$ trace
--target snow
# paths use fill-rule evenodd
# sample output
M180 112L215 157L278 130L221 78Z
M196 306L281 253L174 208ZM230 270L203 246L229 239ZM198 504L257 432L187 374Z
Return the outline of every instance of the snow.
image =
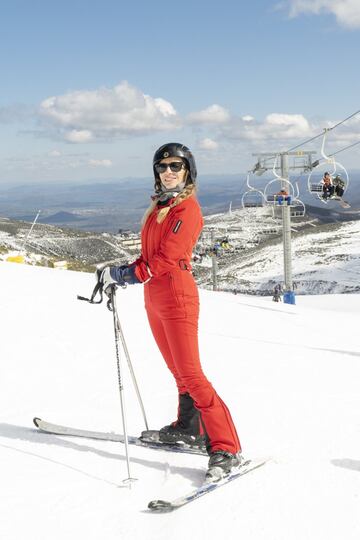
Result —
M337 229L333 228L330 232L325 228L319 232L316 228L310 232L292 235L292 252L293 278L299 294L355 293L359 291L360 233L360 220L337 224ZM276 283L282 283L284 270L283 265L283 245L281 240L276 242L268 243L251 252L246 252L237 256L218 272L220 287L225 288L258 292L262 290L271 291Z
M131 474L138 479L130 489L121 485L127 475L124 444L41 434L32 425L33 416L85 429L122 431L112 319L105 305L93 306L76 300L76 294L90 295L94 284L92 275L0 262L1 295L0 460L1 465L0 516L0 538L6 540L114 539L125 538L153 540L190 538L205 539L308 540L359 539L360 527L358 513L360 489L360 342L358 338L360 295L298 296L296 306L273 303L270 298L201 291L200 346L204 369L233 414L246 457L266 457L270 460L264 467L171 514L152 515L146 509L150 499L175 497L201 484L207 462L206 457L175 454L130 446ZM150 334L143 305L142 285L118 291L117 299L120 318L146 409L150 427L156 429L176 418L176 389ZM136 434L144 428L142 418L124 359L123 365L129 433Z
M220 242L225 236L229 241L229 248L222 249L217 260L217 275L219 289L254 294L270 294L276 284L283 284L283 257L282 224L280 219L274 219L270 206L261 208L247 208L205 217L206 224L197 247L198 254L214 246L214 238ZM319 225L316 219L310 220L306 217L299 221L294 217L291 224L292 234L291 250L292 254L292 274L297 294L314 295L329 294L356 293L360 292L359 281L360 245L360 220L348 221ZM209 255L193 265L199 282L206 288L212 288L212 263ZM272 209L279 210L278 206Z

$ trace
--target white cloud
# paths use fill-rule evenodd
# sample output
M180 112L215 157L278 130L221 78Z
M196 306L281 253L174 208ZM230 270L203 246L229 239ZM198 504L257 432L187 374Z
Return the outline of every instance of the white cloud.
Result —
M342 118L320 119L308 119L304 115L298 114L270 113L262 120L254 120L250 122L244 122L243 117L232 117L230 122L223 126L219 126L215 132L216 140L221 141L221 154L217 151L217 165L221 164L221 156L246 155L250 156L253 152L278 152L286 150L318 136L316 139L302 145L303 150L313 150L320 155L323 140L322 135L324 128L331 128L337 124ZM329 155L350 145L355 142L359 141L360 125L360 113L337 128L328 132L325 143L325 154ZM340 154L335 158L341 163L348 164L351 151L346 154ZM234 158L230 157L230 161Z
M60 151L56 150L51 150L53 151L50 151L48 155L51 157L60 157L62 155Z
M222 124L227 122L230 118L230 112L218 104L214 104L203 110L197 112L189 113L188 118L189 123L194 124Z
M217 150L219 146L217 142L209 138L203 138L199 143L199 148L203 150L214 151L212 150Z
M283 7L288 7L290 16L295 17L303 13L309 13L318 15L322 13L334 14L339 24L351 28L360 28L360 0L289 0L285 3L281 3Z
M73 129L73 130L65 132L64 135L64 139L70 142L75 143L82 143L91 142L94 138L93 133L89 130L79 130Z
M234 140L241 140L253 142L257 142L267 140L289 140L299 138L305 138L313 134L313 130L308 121L303 115L295 114L271 113L264 118L266 119L262 122L257 121L248 115L244 117L233 117L229 123L221 128L222 134L226 138Z
M74 91L63 95L49 97L40 104L40 111L42 119L52 128L66 140L70 142L87 142L98 139L129 135L140 135L156 131L164 131L176 128L181 124L176 111L171 103L162 98L154 98L145 94L124 80L123 82L113 88L102 88L92 91Z
M310 121L302 114L291 114L284 112L271 112L262 120L248 113L237 116L219 104L213 104L199 111L191 113L181 120L172 104L160 97L154 98L144 94L126 81L110 89L102 88L95 91L77 91L44 100L41 106L42 115L55 136L72 143L85 143L106 140L116 137L129 137L182 127L187 128L191 125L198 141L198 150L203 152L204 159L212 159L218 152L220 140L222 152L226 151L226 147L247 152L288 148L321 133L324 128L334 126L339 119L317 120ZM358 138L360 116L349 121L340 129L334 130L329 138L330 151L337 150L336 145L344 146ZM112 160L90 159L88 155L83 166L105 168L113 166ZM79 166L76 159L73 165L67 162L68 166Z
M197 113L192 113L191 117L192 123L196 123L198 127L211 125L212 131L208 137L202 139L199 144L199 148L205 150L213 150L219 147L216 141L222 138L230 140L246 141L256 143L260 141L272 140L288 142L298 138L303 139L314 135L314 128L304 116L300 114L272 113L268 114L263 121L257 121L254 116L247 114L243 116L238 116L232 115L222 107L217 104Z
M290 138L300 136L300 137L308 135L310 132L310 128L309 123L306 118L302 115L298 114L284 114L274 113L267 115L264 125L264 129L268 129L281 132L281 136L286 136Z
M107 168L112 166L112 161L108 159L101 159L103 160L96 159L93 159L89 160L89 165L93 167L103 167Z

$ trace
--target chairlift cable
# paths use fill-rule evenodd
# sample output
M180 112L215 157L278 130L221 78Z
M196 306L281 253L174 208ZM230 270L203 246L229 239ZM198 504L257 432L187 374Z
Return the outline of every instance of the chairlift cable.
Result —
M346 118L329 128L324 128L323 132L287 150L287 152L288 152L292 151L324 135L324 130L327 131L331 131L333 130L353 117L360 113L360 110L358 110Z
M334 129L340 125L344 123L348 120L360 113L360 110L358 110L343 120L339 122L330 128L327 129L327 131L330 131Z
M329 157L335 156L337 154L344 151L357 145L360 144L360 141L358 141L341 149L331 154L329 154Z
M287 152L289 152L295 150L300 147L308 143L313 141L322 136L323 136L323 132L319 134L291 148L286 151Z
M284 152L282 153L287 153L293 151L302 146L319 138L324 136L324 132L332 131L339 126L355 116L360 113L360 110L358 110L353 113L333 126L329 128L325 128L322 132L300 143ZM342 149L330 155L329 157L334 156L334 155L354 146L360 143L360 141L357 142ZM268 157L264 159L264 162L274 158L272 157ZM278 155L274 153L274 156Z

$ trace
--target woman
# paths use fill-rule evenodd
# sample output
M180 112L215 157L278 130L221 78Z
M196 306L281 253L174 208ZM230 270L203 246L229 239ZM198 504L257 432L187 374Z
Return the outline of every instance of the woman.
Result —
M242 460L240 443L229 411L202 371L199 355L198 340L199 297L197 287L192 275L190 262L193 250L203 225L201 210L195 195L196 191L195 184L197 173L194 157L187 147L178 143L168 143L158 148L153 159L153 169L155 181L155 194L152 198L152 202L144 217L141 237L142 249L140 258L129 266L107 267L102 273L100 279L105 290L114 283L124 284L144 283L145 305L151 329L159 349L175 379L179 396L178 419L159 431L159 440L169 443L180 442L197 446L205 444L210 457L207 479L216 481L229 474L233 468L240 467Z
M332 178L330 174L331 173L325 172L321 182L323 187L323 194L322 196L325 200L332 197L334 195L335 187L333 184Z

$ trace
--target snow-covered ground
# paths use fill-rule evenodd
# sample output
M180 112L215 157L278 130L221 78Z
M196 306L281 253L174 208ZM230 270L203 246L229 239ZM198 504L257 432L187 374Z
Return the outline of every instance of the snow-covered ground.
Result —
M293 234L292 245L292 261L293 279L296 284L298 294L309 294L348 293L359 292L360 236L360 220L338 224L337 230L326 230L318 231L315 227L313 232L299 235ZM256 251L246 253L233 261L219 271L219 282L221 288L244 290L258 292L262 290L271 290L275 284L283 282L283 243L279 242L259 247Z
M76 300L76 294L89 295L94 285L92 275L0 262L0 329L0 447L1 487L0 538L4 540L117 539L175 540L184 538L262 540L358 540L360 535L359 501L360 491L360 356L359 321L360 295L298 296L296 306L273 303L270 299L201 291L200 344L204 369L231 410L240 435L245 456L271 458L264 467L171 514L152 515L146 510L149 499L173 497L201 484L207 462L206 457L175 454L130 446L132 475L139 479L131 489L119 486L126 475L125 446L115 443L47 435L37 432L32 423L33 416L82 428L121 431L121 421L111 312L103 305L93 306ZM134 286L118 292L119 313L147 411L150 428L160 427L176 417L176 388L151 338L143 307L142 286ZM136 435L144 426L124 361L126 399L129 432Z

